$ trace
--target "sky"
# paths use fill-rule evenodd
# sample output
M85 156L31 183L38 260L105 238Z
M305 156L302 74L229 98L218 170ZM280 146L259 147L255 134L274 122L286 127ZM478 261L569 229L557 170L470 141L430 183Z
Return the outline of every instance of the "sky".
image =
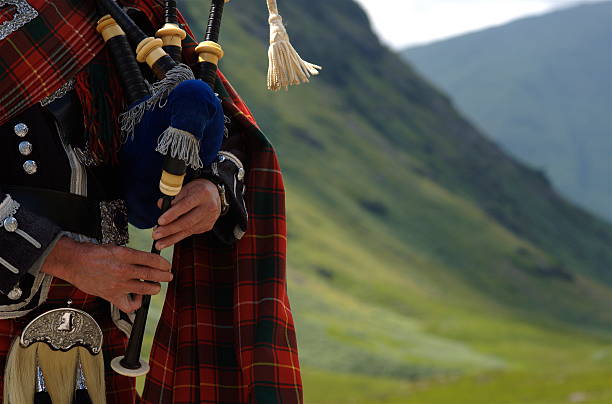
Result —
M421 44L496 25L502 24L518 18L550 11L556 8L579 3L579 0L355 0L365 8L369 15L375 30L383 40L392 48L399 49L412 45Z

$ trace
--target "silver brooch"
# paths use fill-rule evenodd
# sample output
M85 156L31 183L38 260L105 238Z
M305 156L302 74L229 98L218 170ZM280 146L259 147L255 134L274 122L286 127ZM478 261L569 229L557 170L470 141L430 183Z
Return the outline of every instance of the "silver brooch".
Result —
M94 355L98 354L101 350L103 338L102 330L95 320L87 313L83 311L71 308L61 308L46 312L37 317L28 324L24 329L21 336L20 342L23 347L27 347L36 342L42 342L46 343L53 349L58 350L67 351L76 346L81 346L88 349Z
M38 16L38 12L25 0L0 0L0 8L7 5L16 7L16 11L13 19L0 24L0 40L2 40L12 33L18 30Z

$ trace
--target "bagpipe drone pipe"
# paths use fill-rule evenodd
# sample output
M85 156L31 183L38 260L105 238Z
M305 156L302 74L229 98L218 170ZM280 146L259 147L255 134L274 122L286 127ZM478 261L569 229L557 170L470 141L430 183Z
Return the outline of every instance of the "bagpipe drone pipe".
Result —
M188 169L196 170L210 165L217 157L224 135L224 116L220 101L213 90L218 62L223 55L222 49L217 43L225 0L213 0L206 38L196 50L201 54L193 70L180 62L181 40L185 38L185 32L178 25L175 1L165 1L165 25L156 33L160 38L148 37L114 0L97 0L103 16L98 23L98 28L118 65L118 71L124 86L129 106L127 111L121 115L120 120L124 143L120 152L124 194L127 203L130 223L139 228L150 228L155 226L160 215L170 208L172 200L181 190ZM142 307L137 311L125 356L115 358L110 365L114 370L123 375L134 377L148 373L149 365L140 356L151 296L143 296ZM158 81L150 85L145 81L138 62L148 64ZM163 198L161 212L157 206L158 198ZM151 252L159 254L153 245Z

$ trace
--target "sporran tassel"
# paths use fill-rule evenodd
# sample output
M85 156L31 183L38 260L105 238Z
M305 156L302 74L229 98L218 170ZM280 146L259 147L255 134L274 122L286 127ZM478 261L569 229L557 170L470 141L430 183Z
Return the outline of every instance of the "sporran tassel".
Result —
M87 390L93 404L102 404L106 402L105 385L105 372L102 352L96 355L91 354L88 349L81 347L77 347L78 355L83 375L87 383Z
M80 352L78 358L79 359L76 371L76 388L73 399L72 404L92 404L92 401L89 395L86 378L83 371L82 364L80 358Z
M34 404L52 404L51 398L46 388L46 384L45 380L44 375L41 368L37 364L36 369L36 390L34 398Z
M93 404L106 404L105 391L103 354L92 355L86 348L76 347L66 352L53 350L45 343L35 343L24 349L17 337L11 347L7 360L5 372L4 404L13 404L33 403L37 404L56 403L72 403L77 385L75 378L77 366L80 362L83 375L88 384L85 393ZM44 378L46 392L38 391L37 386L37 368L39 368ZM75 401L80 404L88 401Z
M35 402L37 374L37 367L41 370L44 377L47 394L39 394L37 399L46 400L45 396L49 395L52 402L59 403L69 403L72 399L75 384L74 375L77 353L75 349L67 352L59 352L51 350L45 343L36 343L26 348L21 346L17 338L11 347L5 373L5 389L4 404L21 404Z
M80 389L75 391L75 396L73 402L72 400L72 404L92 404L92 402L86 389Z
M34 345L24 349L20 344L19 338L15 338L11 346L7 359L4 377L4 392L3 403L8 404L14 404L33 403L36 390L37 347Z
M288 89L288 85L294 85L309 82L309 76L318 75L322 67L305 61L299 55L290 42L289 37L278 10L276 0L267 0L269 12L270 34L270 45L268 53L269 59L269 65L267 85L270 90L276 91L282 88Z
M46 385L51 398L54 403L69 403L72 399L73 393L75 386L75 371L77 363L77 353L76 349L72 349L67 352L53 351L46 343L36 343L38 350L38 356L39 364L45 376Z

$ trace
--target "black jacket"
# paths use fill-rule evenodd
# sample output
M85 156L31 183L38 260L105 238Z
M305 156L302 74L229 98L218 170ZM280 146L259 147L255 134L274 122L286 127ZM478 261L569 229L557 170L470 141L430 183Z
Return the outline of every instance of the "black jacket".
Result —
M72 90L47 106L37 104L21 115L12 119L0 128L0 319L20 316L35 308L44 301L50 277L39 272L43 261L63 234L86 234L85 228L99 229L98 233L88 235L95 242L118 244L127 244L127 211L121 196L118 167L107 165L96 166L87 155L83 141L83 119L79 101ZM234 156L241 153L236 150L231 128L225 145L231 145L234 153L223 152L213 166L192 176L209 178L226 190L229 212L216 223L214 231L220 241L229 244L240 238L246 229L246 212L243 199L245 173L241 161ZM54 202L55 194L86 199L91 210L84 212L69 208L63 199ZM45 193L38 198L38 192Z

